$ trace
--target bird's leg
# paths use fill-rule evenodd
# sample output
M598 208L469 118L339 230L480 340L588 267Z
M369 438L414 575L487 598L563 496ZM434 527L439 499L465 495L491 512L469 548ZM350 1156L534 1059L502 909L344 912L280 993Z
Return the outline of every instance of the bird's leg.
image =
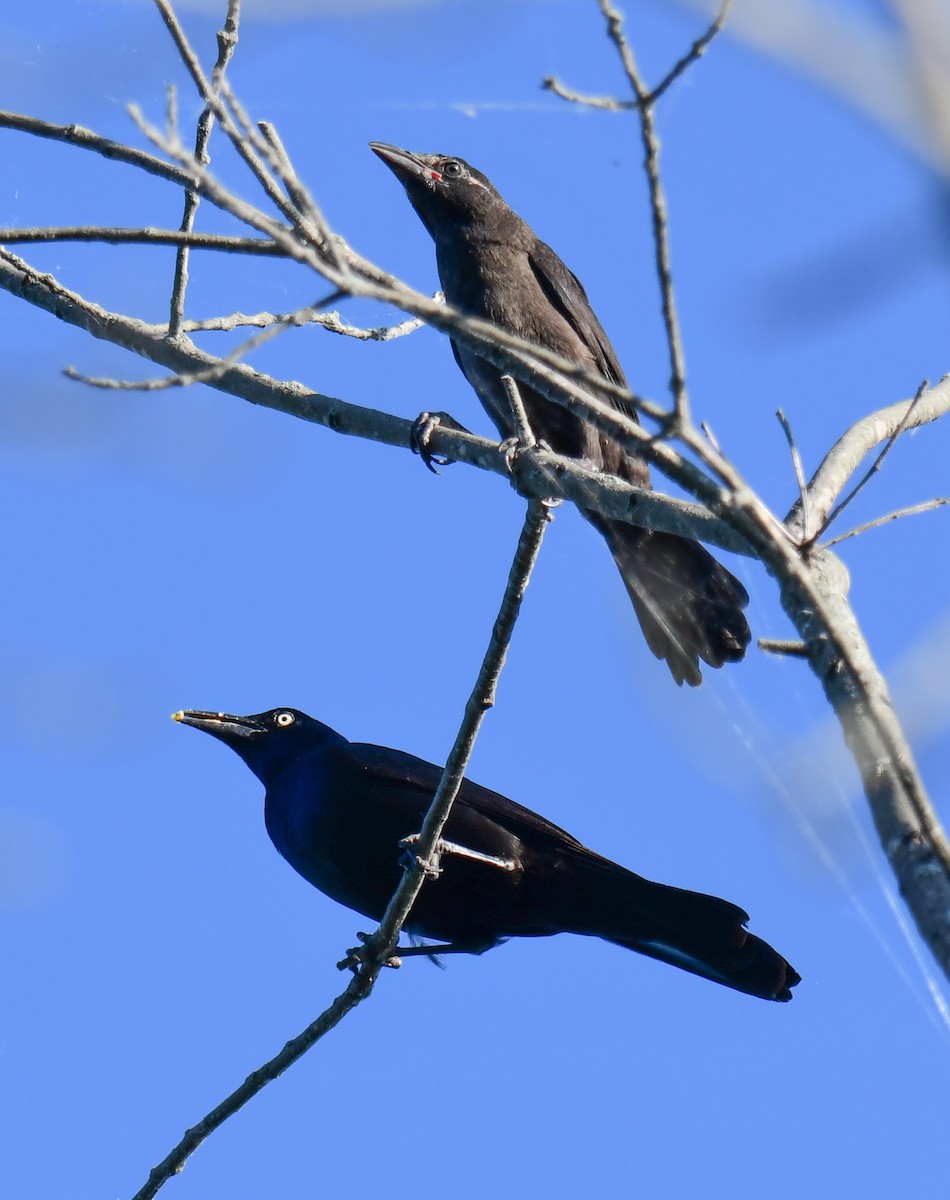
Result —
M490 855L441 838L435 850L438 856L452 854L510 871L517 869L518 863L514 860ZM441 873L441 868L433 868L431 864L421 860L418 856L412 855L410 847L419 840L419 834L413 834L401 840L400 845L411 856L413 869L422 870L432 878Z
M446 412L421 412L413 423L410 432L409 445L412 452L420 455L428 469L434 473L440 474L435 464L441 466L448 465L454 460L432 453L429 449L429 441L434 430L440 426L460 432L470 432Z
M387 959L382 962L384 967L395 968L402 966L402 960L407 957L427 957L437 966L441 965L438 960L440 956L450 954L461 954L480 955L505 941L505 938L489 938L476 941L465 941L431 944L416 944L408 946L397 946ZM338 970L349 969L355 973L372 958L367 947L372 935L358 931L357 936L361 944L348 950L345 958L337 964Z
M397 947L399 954L402 958L409 957L429 957L434 961L440 956L451 954L460 954L479 955L485 953L505 939L490 939L476 942L455 942L432 944L422 944Z

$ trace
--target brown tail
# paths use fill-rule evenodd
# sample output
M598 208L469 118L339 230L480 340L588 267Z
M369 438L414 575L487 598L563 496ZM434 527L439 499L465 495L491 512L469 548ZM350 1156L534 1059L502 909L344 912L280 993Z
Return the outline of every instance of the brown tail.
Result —
M599 937L739 991L768 1000L789 1001L801 977L776 949L743 927L749 918L741 908L717 897L654 883L593 854L589 860L577 864L577 889L571 888L572 895L568 931Z
M601 530L607 541L631 599L648 645L656 657L666 661L677 684L700 685L702 678L698 660L716 668L743 658L752 635L743 611L750 599L742 584L698 542L670 534L646 530L593 515L588 518Z

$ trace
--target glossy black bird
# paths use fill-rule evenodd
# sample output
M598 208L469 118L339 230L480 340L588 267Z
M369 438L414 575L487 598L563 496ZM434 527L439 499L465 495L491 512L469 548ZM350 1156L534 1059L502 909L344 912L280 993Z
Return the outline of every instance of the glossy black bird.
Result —
M435 242L440 279L447 301L462 311L486 319L524 339L542 345L616 383L626 385L620 363L576 276L506 203L486 177L460 158L412 153L380 142L369 145L403 183L412 205ZM742 659L751 636L743 610L749 599L744 587L698 542L665 533L652 532L587 511L583 515L603 533L622 576L651 651L667 663L677 683L700 684L699 659L713 667ZM643 488L651 487L647 465L580 417L520 383L521 396L533 434L558 453L576 458ZM504 439L516 434L499 370L453 339L454 357ZM635 420L636 413L613 400L618 409Z
M600 937L743 992L771 1000L787 1001L801 977L772 947L743 928L748 914L725 900L651 882L590 851L562 829L503 796L465 780L445 830L441 876L423 887L407 925L408 933L443 943L400 950L401 954L466 952L478 955L511 937L546 936L564 932ZM245 717L198 711L177 712L174 719L212 734L238 753L265 786L265 826L277 850L299 874L331 898L378 922L400 879L400 842L418 832L442 773L441 768L406 753L369 744L351 743L330 728L295 709L277 709Z

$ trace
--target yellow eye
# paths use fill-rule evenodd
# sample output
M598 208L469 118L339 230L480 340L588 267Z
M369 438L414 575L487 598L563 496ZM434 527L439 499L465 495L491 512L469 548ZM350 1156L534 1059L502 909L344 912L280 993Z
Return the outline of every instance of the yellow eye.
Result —
M276 724L280 727L288 727L295 723L295 717L293 713L284 711L277 714L276 719Z

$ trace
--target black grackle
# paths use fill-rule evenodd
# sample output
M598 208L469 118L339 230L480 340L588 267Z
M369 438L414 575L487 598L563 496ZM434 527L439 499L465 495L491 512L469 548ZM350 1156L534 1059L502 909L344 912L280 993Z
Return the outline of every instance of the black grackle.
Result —
M598 855L549 821L499 794L465 780L444 833L440 877L424 885L407 923L407 933L443 943L400 949L399 954L481 953L512 937L546 936L564 932L600 937L743 992L770 1000L787 1001L800 976L771 946L744 929L748 914L723 899L651 882ZM400 878L401 844L418 832L442 773L439 767L405 753L369 744L350 743L333 729L294 709L277 709L246 717L196 711L177 712L174 719L212 734L236 751L265 786L265 824L276 849L298 873L331 898L378 922Z

